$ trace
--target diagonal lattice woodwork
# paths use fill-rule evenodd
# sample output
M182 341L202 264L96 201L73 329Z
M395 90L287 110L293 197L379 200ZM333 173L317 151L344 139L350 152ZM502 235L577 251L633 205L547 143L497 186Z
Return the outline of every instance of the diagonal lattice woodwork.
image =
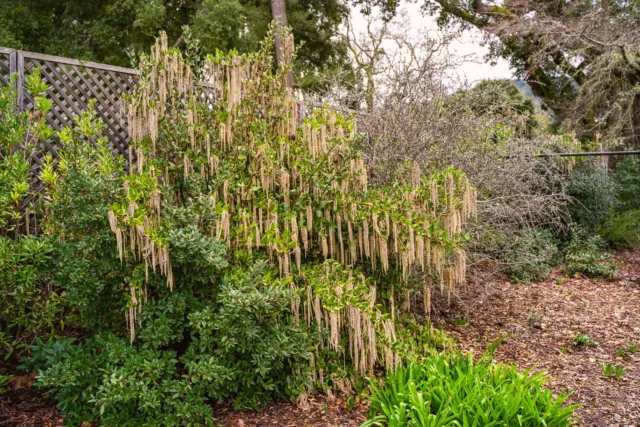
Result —
M30 74L34 68L39 68L50 89L48 94L55 105L47 117L48 121L54 129L59 130L74 123L74 118L87 109L91 100L95 102L95 112L104 123L102 135L110 144L114 155L127 157L129 138L126 125L126 118L120 114L119 102L121 95L132 91L137 81L137 71L100 64L89 63L37 54L22 52L24 60L24 74ZM31 108L32 100L29 94L25 93L22 107L26 109ZM57 141L48 141L47 149L55 156Z
M9 83L11 65L10 62L11 57L10 50L0 48L0 85L5 85Z

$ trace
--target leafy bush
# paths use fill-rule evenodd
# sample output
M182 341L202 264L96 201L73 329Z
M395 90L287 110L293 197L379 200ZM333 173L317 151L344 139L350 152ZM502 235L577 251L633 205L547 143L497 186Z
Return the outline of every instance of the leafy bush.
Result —
M400 368L381 385L375 380L371 380L371 402L369 418L361 427L377 425L393 427L408 426L458 426L481 425L535 426L543 425L566 426L570 424L573 411L577 405L563 406L569 395L565 392L556 398L544 385L546 381L544 373L533 374L531 370L519 373L515 367L491 363L491 351L484 355L478 362L474 362L472 355L452 354L448 355L432 352L424 362L411 364Z
M606 218L610 216L617 203L618 186L614 180L610 178L605 170L601 168L592 166L586 163L581 163L572 172L568 179L566 186L566 194L572 198L572 203L567 207L573 221L591 231L596 231Z
M63 294L47 286L46 268L51 257L52 245L46 238L29 236L34 232L31 218L38 214L46 214L44 198L32 193L32 159L37 150L38 141L52 137L54 132L44 119L51 108L51 102L46 96L47 86L42 82L39 69L34 69L31 75L26 77L25 88L33 99L33 108L16 114L17 95L14 90L16 76L12 76L8 85L0 87L0 320L0 346L8 357L16 350L32 339L36 333L51 334L59 323L63 304ZM47 174L50 169L50 158L45 158L39 178L45 186L52 183L52 176Z
M32 355L24 359L24 369L40 371L38 385L48 389L70 422L79 423L84 420L99 420L102 425L195 425L202 421L212 422L211 411L205 403L207 399L234 398L235 406L257 408L269 400L297 395L300 389L310 386L308 338L303 329L284 321L290 305L290 289L269 284L264 263L258 263L248 272L235 270L223 279L216 297L220 304L213 307L184 292L174 291L161 304L150 302L145 309L142 326L134 346L113 335L95 336L79 344L72 339L59 338L45 342L40 340L31 348ZM187 333L189 338L186 350L180 350L179 345Z
M311 386L311 373L308 362L311 356L309 349L310 343L306 331L300 326L286 321L291 303L291 289L275 283L265 262L258 262L247 271L242 268L231 270L222 281L217 297L218 307L208 307L189 313L189 319L193 341L181 359L191 376L206 387L209 396L216 399L234 397L234 406L257 408L270 399L295 397L303 390Z
M550 267L558 264L560 260L560 255L558 247L558 243L551 232L545 229L526 229L514 236L516 240L505 251L505 260L508 267L504 270L511 280L525 283L546 278L549 272Z
M44 335L53 333L59 321L59 316L63 302L64 295L58 293L54 290L48 292L42 284L41 272L48 263L51 256L52 246L46 239L37 237L25 237L16 241L0 236L0 316L3 320L0 331L0 343L6 347L6 358L10 355L13 350L38 333Z
M608 218L605 222L600 232L603 238L612 245L619 248L626 249L636 248L640 246L640 210L629 210L621 213L617 213Z
M48 394L55 399L71 425L79 425L84 421L99 419L101 425L136 426L162 426L198 425L205 421L212 426L211 408L205 403L205 389L203 384L196 381L188 375L180 375L175 352L138 348L115 336L109 335L104 337L94 336L80 344L73 344L73 339L52 340L45 343L39 340L32 348L32 355L24 360L25 368L39 370L37 386L49 388Z
M617 265L615 260L611 254L606 251L606 243L599 235L589 235L580 229L573 232L572 237L565 250L565 256L566 264L565 273L571 275L580 274L587 277L600 278L614 278L617 274Z
M618 189L617 194L617 203L613 212L603 223L599 233L613 246L624 249L630 249L640 246L640 164L637 158L633 157L628 157L616 164L616 169L613 175L613 180L616 184Z
M613 178L618 186L618 199L619 203L618 210L622 212L629 210L640 210L640 161L634 156L628 156L616 164L616 169Z
M47 86L42 82L39 68L34 70L25 80L25 88L33 99L33 108L20 113L16 113L17 94L14 88L16 83L17 75L12 75L8 85L0 87L0 235L6 236L11 232L15 238L21 231L29 235L28 222L23 220L25 208L31 185L30 178L31 156L37 149L37 144L40 139L47 139L53 136L54 132L45 119L52 106L51 102L46 96ZM42 180L46 183L50 182L44 175ZM33 214L37 206L30 206Z

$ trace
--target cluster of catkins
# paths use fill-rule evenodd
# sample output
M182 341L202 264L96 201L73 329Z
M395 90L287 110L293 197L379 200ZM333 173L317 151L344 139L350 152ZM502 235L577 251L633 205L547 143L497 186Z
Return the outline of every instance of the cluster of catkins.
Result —
M316 326L319 336L324 328L329 331L326 342L320 341L320 347L327 346L341 356L347 351L354 368L363 375L372 375L376 362L381 361L386 370L394 371L400 363L400 356L392 351L391 344L396 341L393 319L384 317L376 305L377 290L375 286L367 284L364 275L351 269L346 269L333 260L327 260L317 268L306 269L302 277L306 283L305 296L302 306L303 319L309 327ZM292 302L292 310L295 324L300 321L301 298L297 293ZM322 369L314 370L314 380L324 382ZM326 297L331 298L334 302L329 308L324 307L321 300ZM340 343L345 329L347 334L347 348L343 348ZM349 301L360 300L366 306L357 308ZM311 363L315 368L315 360L318 356L318 348L312 356ZM379 358L379 347L382 353ZM382 343L378 338L383 337Z

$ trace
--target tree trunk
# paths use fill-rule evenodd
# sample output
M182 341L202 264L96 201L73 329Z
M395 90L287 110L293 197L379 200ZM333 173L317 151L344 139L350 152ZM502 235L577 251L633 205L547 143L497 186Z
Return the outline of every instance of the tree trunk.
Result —
M632 128L636 147L640 147L640 92L634 96L632 107Z
M287 25L286 5L285 0L271 0L272 19L277 22L280 27L286 27ZM276 34L275 41L276 63L277 67L281 66L283 59L282 43L283 43L278 34ZM293 84L293 76L290 71L287 75L287 86L291 87Z
M373 75L367 75L367 87L365 97L367 112L372 113L374 109L375 86L375 83Z

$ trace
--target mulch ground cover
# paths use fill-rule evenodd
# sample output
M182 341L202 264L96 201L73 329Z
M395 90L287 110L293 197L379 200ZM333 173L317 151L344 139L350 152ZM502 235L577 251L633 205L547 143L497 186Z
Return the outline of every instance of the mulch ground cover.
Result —
M553 273L551 279L526 285L500 280L494 282L470 284L468 291L459 296L450 307L441 310L434 320L435 326L444 327L463 351L473 350L479 356L494 339L505 338L495 354L496 361L517 364L522 369L546 370L552 378L549 385L555 392L571 391L570 402L583 404L576 412L581 426L640 426L640 253L639 252L617 254L622 266L616 280L593 280L564 276L560 271ZM260 412L234 411L228 403L215 404L213 410L220 426L344 427L359 426L366 418L367 407L362 401L349 412L344 400L339 397L331 399L323 394L309 397L309 409L303 410L288 402L273 402ZM43 393L29 386L26 376L21 386L0 395L0 426L62 426L63 422L54 402L45 398ZM613 364L624 368L625 372L619 379L604 377L602 364ZM598 342L598 345L575 345L573 338L578 334L583 334ZM10 366L0 364L0 374L23 375ZM633 345L639 348L634 354L628 348Z
M580 419L577 425L592 426L640 426L640 252L617 254L622 263L616 280L595 280L567 277L558 271L548 280L526 285L503 281L470 287L467 293L460 296L436 323L456 339L460 348L481 354L492 341L500 337L507 336L495 353L495 359L502 362L515 363L522 369L546 370L552 378L548 386L557 392L567 390L573 393L568 402L583 404L575 413ZM602 364L612 364L624 367L626 371L621 378L608 378L603 375ZM573 339L578 334L583 334L598 342L598 345L576 346ZM631 345L639 346L635 353L628 351Z
M13 375L8 387L8 391L0 395L0 427L28 427L40 427L44 426L49 427L55 427L64 425L63 421L55 402L46 398L44 393L32 387L34 381L33 377L23 372L19 372L16 367L8 363L0 363L0 375Z
M366 412L368 408L361 403L356 405L352 410L348 412L345 400L339 397L330 399L325 395L319 394L308 399L308 409L303 410L288 402L274 402L260 412L246 411L235 411L228 407L223 406L214 408L214 414L220 426L247 427L279 426L284 427L357 427L367 419Z

